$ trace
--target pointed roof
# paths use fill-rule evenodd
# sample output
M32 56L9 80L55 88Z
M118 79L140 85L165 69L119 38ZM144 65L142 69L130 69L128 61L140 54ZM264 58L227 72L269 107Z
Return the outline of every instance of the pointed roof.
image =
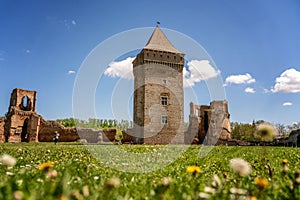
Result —
M166 36L158 26L157 26L153 32L149 40L144 48L144 49L148 49L162 51L170 52L175 53L184 54L184 53L175 48L172 44L168 39Z

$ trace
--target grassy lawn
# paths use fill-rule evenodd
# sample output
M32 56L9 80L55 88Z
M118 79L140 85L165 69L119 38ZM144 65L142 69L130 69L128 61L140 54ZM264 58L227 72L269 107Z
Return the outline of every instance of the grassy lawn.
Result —
M0 155L7 154L17 159L16 164L12 167L0 165L0 199L123 199L199 199L203 198L218 199L300 199L300 174L296 172L300 165L300 148L282 147L214 147L204 156L198 153L210 147L192 146L182 153L182 146L171 146L165 151L165 146L123 145L118 146L112 145L88 145L88 148L78 143L60 143L56 145L49 143L30 143L14 144L0 143ZM242 158L250 164L252 170L250 174L241 176L233 171L229 164L232 158ZM141 155L142 161L125 154L119 154L118 149L136 155ZM152 169L157 171L145 173L132 173ZM187 166L194 166L195 171L187 170Z

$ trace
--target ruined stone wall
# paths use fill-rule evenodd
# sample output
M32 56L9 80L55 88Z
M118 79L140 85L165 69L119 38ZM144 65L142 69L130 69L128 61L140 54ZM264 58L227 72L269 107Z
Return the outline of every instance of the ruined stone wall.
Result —
M59 139L60 142L71 142L76 141L80 139L78 134L77 133L76 128L66 128L59 123L55 121L47 121L42 118L41 117L40 123L40 127L38 137L38 141L41 142L52 142L56 131L60 134Z
M4 129L5 121L5 117L0 117L0 142L4 142L5 141L4 134Z
M16 88L12 91L10 101L10 107L8 108L16 107L21 110L35 112L36 108L36 91L29 90L25 90L18 88ZM28 98L28 102L24 102L22 101L26 100L23 98L26 97ZM28 106L23 106L24 103L26 104L28 103Z
M130 144L134 142L133 131L133 129L128 129L125 131L124 129L122 132L122 141L120 141L124 144Z
M56 130L59 134L59 142L72 142L81 140L85 140L85 141L90 143L107 142L114 142L115 140L116 133L116 129L112 128L110 129L98 130L87 128L66 128L62 125L59 123L55 121L47 121L42 118L41 118L40 122L40 126L38 136L38 140L41 142L52 142Z
M195 140L197 140L199 144L205 143L211 145L218 144L218 140L226 140L230 139L231 128L230 127L230 115L228 111L228 101L212 101L209 106L207 105L196 105L192 103L190 105L190 109L189 126L188 130L185 134L186 142L190 142L192 137L196 134Z
M211 113L210 123L205 143L211 145L213 145L217 143L219 139L225 139L225 140L230 138L230 123L228 123L230 115L229 116L228 109L228 105L227 101L213 101L210 103Z

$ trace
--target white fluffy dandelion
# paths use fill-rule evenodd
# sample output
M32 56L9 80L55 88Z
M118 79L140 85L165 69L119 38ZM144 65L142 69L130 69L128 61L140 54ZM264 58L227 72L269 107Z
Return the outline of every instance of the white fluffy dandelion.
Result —
M235 158L230 160L230 166L234 172L235 172L239 175L242 176L246 176L250 174L251 170L251 168L250 164L246 161L240 158Z
M0 163L5 166L9 167L13 167L16 163L16 159L13 157L9 155L5 154L3 154L0 158Z

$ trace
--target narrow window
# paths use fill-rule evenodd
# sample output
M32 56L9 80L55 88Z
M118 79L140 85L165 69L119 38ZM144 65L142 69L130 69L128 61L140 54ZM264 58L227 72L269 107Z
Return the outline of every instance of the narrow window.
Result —
M161 105L168 105L168 97L164 96L162 96L161 99Z
M174 56L174 60L176 60L176 56Z
M165 79L163 79L162 82L165 86L167 82L167 80Z
M168 122L167 115L162 115L161 118L161 123L163 124L167 124Z

